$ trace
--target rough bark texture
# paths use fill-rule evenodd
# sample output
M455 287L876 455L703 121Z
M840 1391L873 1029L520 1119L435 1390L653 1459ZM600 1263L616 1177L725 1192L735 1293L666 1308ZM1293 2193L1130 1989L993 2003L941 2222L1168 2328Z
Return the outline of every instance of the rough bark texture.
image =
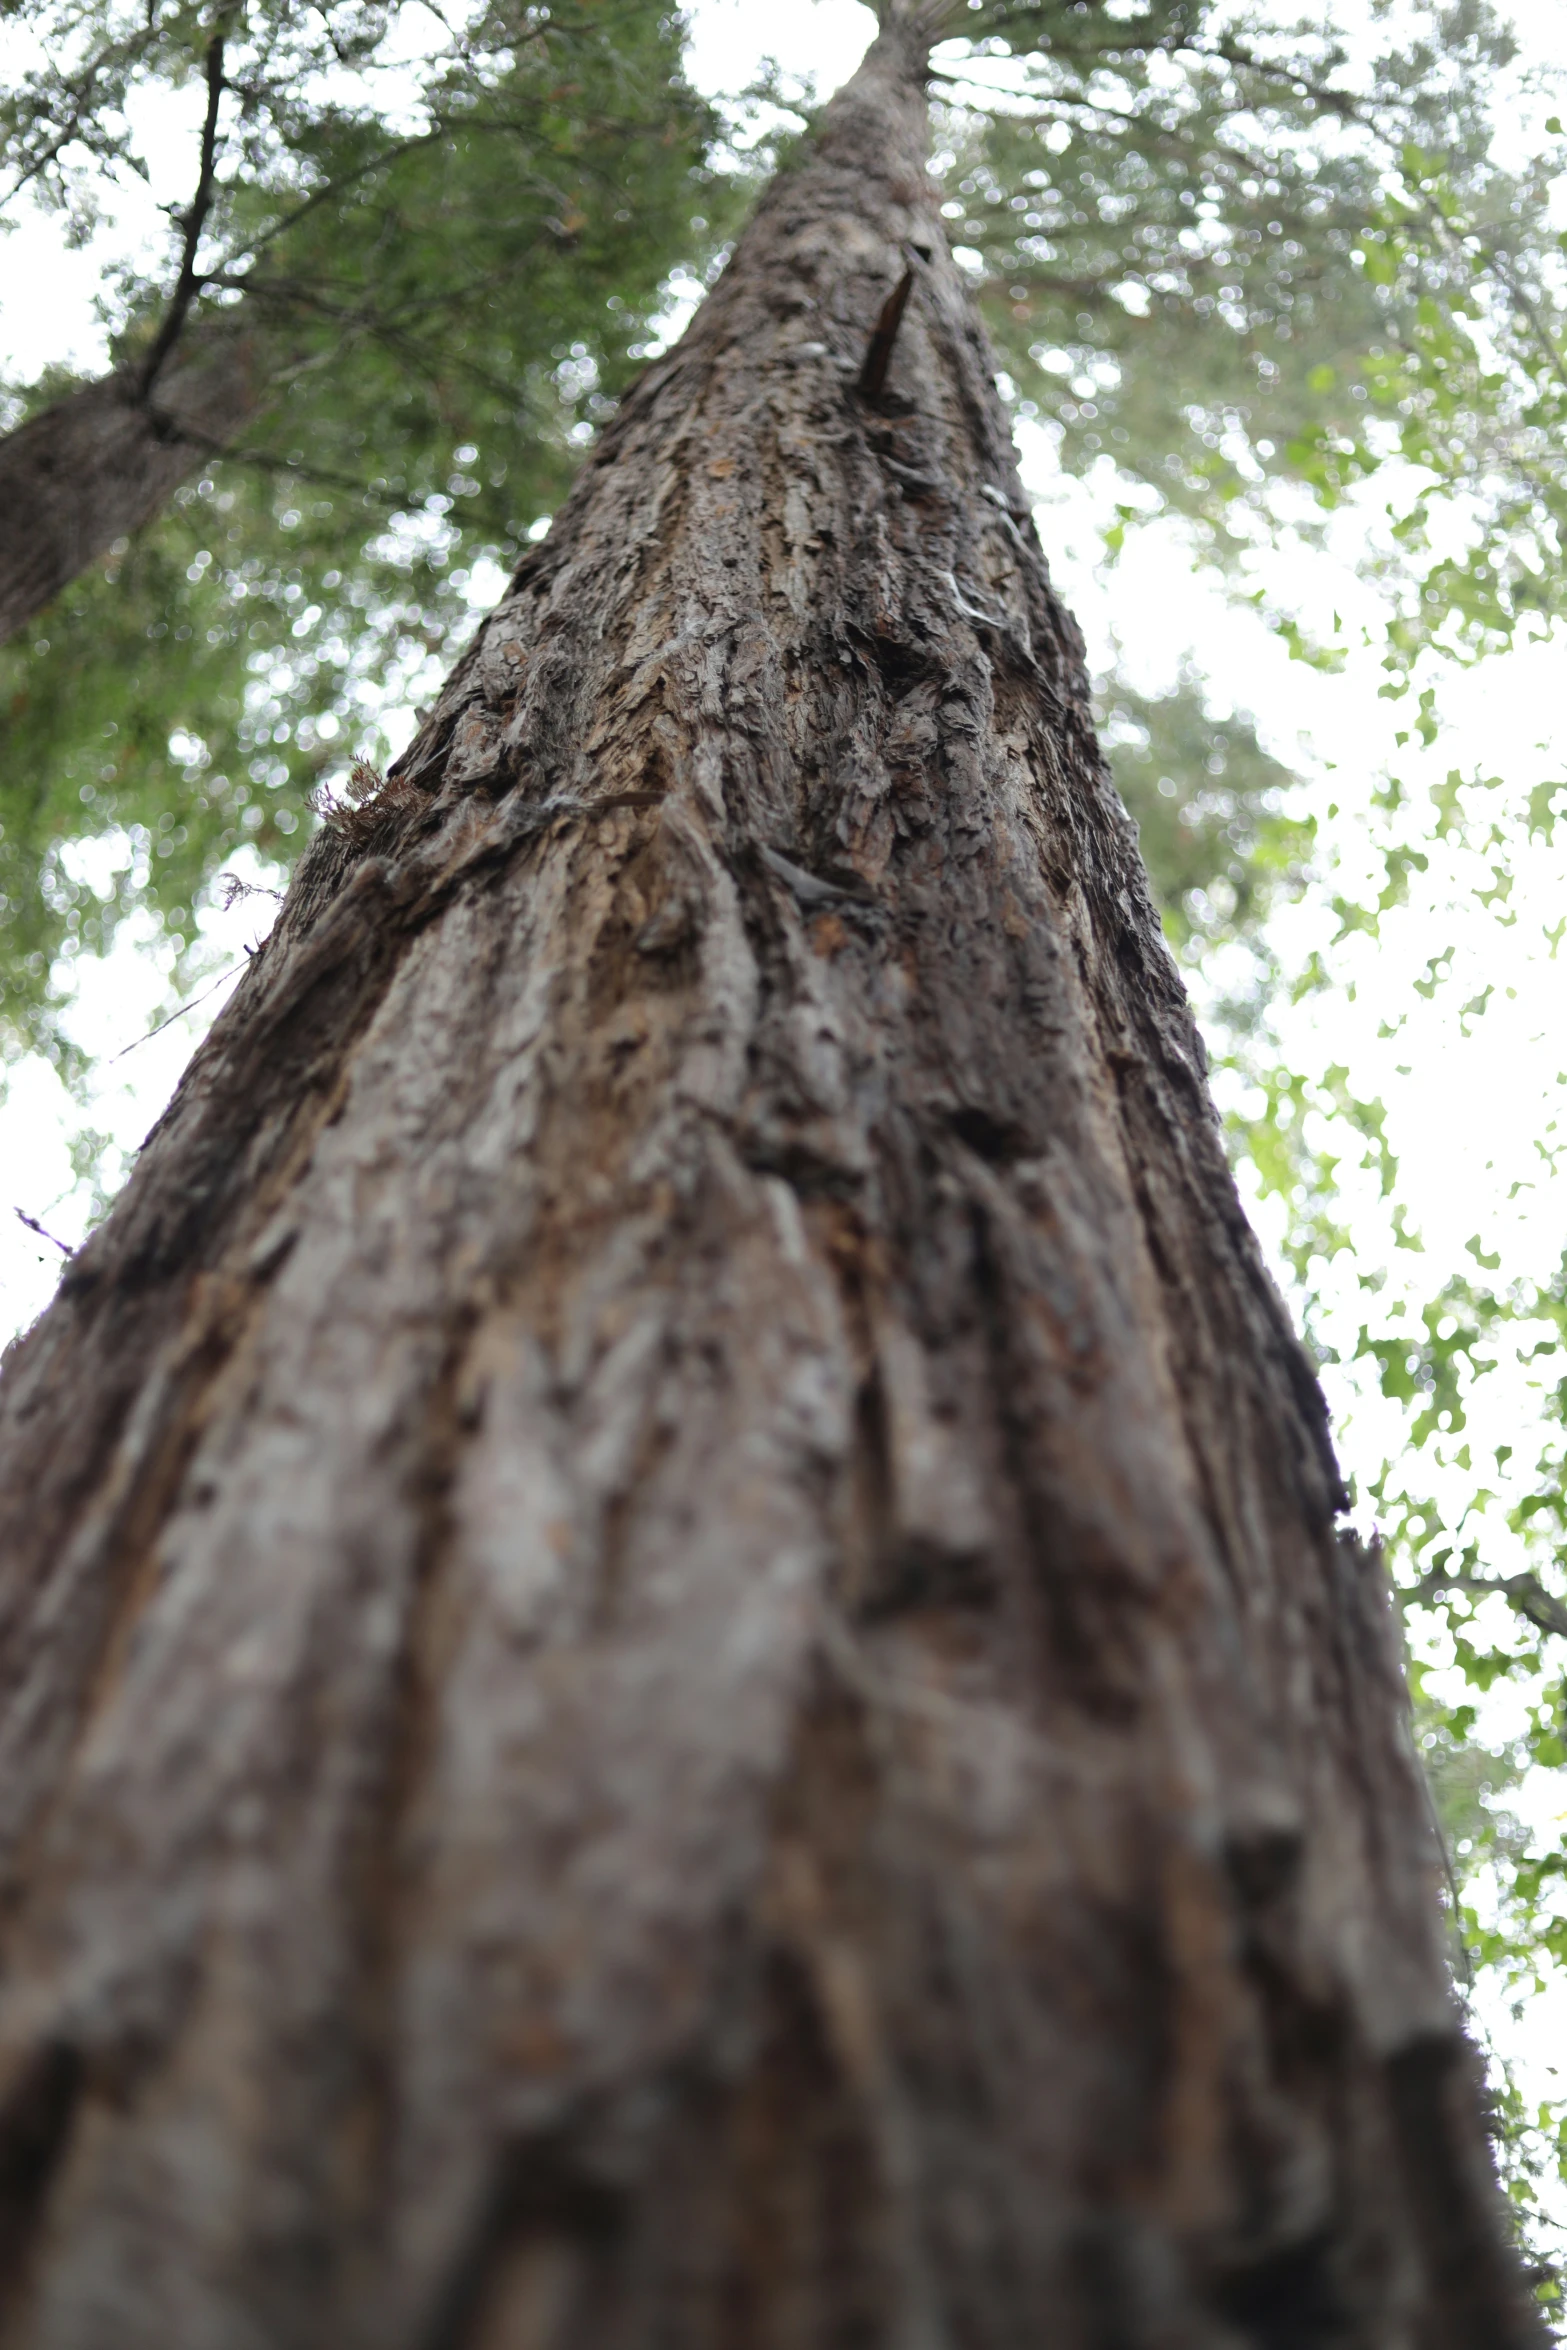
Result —
M1320 1399L1244 1224L1206 1099L1199 1046L1089 725L1078 636L1048 586L980 335L924 180L919 40L895 23L762 209L686 340L644 377L382 796L315 845L282 917L54 1308L12 1357L0 1401L0 2184L9 2350L1494 2350L1526 2342L1452 2006L1385 1596L1373 1564L1334 1528L1341 1497ZM879 391L866 349L905 271L913 278Z
M233 440L255 412L259 391L251 339L224 328L197 341L143 395L131 379L118 373L82 387L0 440L0 643L28 623L91 562L159 512L179 485Z

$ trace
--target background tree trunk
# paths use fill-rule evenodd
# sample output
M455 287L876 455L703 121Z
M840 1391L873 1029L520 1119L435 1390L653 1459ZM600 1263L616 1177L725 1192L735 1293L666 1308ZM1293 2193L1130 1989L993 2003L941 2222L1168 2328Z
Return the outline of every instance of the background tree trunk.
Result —
M231 444L256 412L261 390L253 337L228 326L192 339L144 397L129 377L116 373L84 386L36 415L0 442L0 643L39 614L66 585L115 543L159 514L179 485Z
M1089 725L1078 637L1047 584L980 335L923 177L922 39L895 21L769 197L685 341L644 376L385 791L326 831L108 1221L7 1369L0 1427L0 2168L7 2350L849 2350L1237 2350L1490 2350L1535 2339L1516 2299L1443 1954L1388 1608L1374 1563L1333 1528L1341 1497L1319 1395L1259 1260L1223 1160L1191 1023Z

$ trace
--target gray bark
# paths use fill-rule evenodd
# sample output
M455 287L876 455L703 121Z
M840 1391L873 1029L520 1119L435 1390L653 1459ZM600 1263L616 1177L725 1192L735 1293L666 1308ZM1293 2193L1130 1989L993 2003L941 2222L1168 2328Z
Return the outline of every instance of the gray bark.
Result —
M1198 1042L1089 724L1079 641L1035 543L983 340L924 175L923 40L896 20L762 207L685 341L643 377L383 793L327 829L111 1215L7 1368L0 1405L0 2150L5 2350L297 2350L1497 2350L1537 2339L1519 2303L1453 2008L1385 1589L1349 1538L1320 1396L1246 1227L1209 1108ZM862 373L875 323L913 272L883 380Z
M0 643L37 616L67 584L115 544L160 513L177 487L233 442L255 412L260 392L253 339L227 326L193 338L144 395L130 376L116 373L82 387L0 439Z

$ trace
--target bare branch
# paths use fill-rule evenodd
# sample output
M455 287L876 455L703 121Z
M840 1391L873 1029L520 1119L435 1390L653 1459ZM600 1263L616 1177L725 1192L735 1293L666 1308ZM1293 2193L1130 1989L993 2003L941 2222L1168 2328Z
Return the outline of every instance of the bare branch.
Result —
M214 197L218 115L224 87L224 32L222 22L209 39L205 63L207 103L202 132L198 184L191 204L184 217L184 244L179 275L170 305L142 370L138 387L139 398L145 402L179 339L201 284L196 268L197 250Z
M19 1221L33 1234L49 1243L68 1258L74 1253L70 1245L62 1241L33 1216L16 1205L14 1212Z

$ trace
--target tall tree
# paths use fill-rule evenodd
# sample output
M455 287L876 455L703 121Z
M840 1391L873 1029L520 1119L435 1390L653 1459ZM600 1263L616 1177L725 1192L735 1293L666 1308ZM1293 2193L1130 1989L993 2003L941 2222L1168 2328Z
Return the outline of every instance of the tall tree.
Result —
M394 773L337 813L108 1220L0 1389L0 2146L9 2345L847 2345L1411 2345L1476 2350L1533 2341L1499 2230L1472 2078L1447 1990L1426 1833L1377 1563L1334 1527L1342 1499L1319 1396L1246 1229L1212 1122L1195 1035L1089 722L1079 648L1028 523L988 351L924 172L924 76L946 5L884 0L881 37L757 215L683 343L641 379Z

